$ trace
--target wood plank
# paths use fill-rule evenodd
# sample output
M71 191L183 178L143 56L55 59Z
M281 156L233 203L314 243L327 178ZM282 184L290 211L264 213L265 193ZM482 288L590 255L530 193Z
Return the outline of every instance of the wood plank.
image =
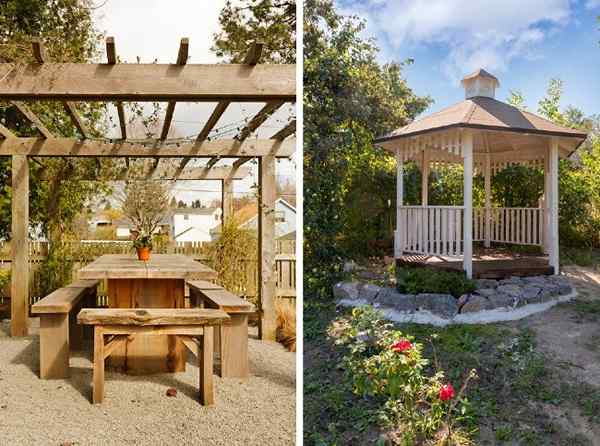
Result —
M96 64L66 63L22 64L2 63L0 67L0 99L9 100L125 101L166 101L211 102L227 100L239 102L294 101L296 96L296 80L295 65L273 64L246 65L224 64L188 64L180 67L169 64Z
M114 37L110 36L106 38L106 46L107 60L109 65L113 65L117 64L117 60L116 51L115 41Z
M85 138L90 138L91 135L87 127L78 113L75 106L73 102L66 101L62 103L65 110L71 119L72 122L84 139Z
M60 288L51 293L32 305L31 310L32 314L64 313L69 313L88 292L88 288L82 287L83 288L74 287L70 288Z
M51 138L53 137L52 133L48 130L38 117L31 111L27 105L22 102L18 101L11 101L11 104L15 106L18 110L26 119L32 123L44 138Z
M127 139L127 123L125 113L124 106L122 101L117 101L115 104L117 111L120 129L122 139L125 140Z
M276 189L275 185L276 179L276 164L275 157L269 156L259 159L259 204L258 223L259 245L259 300L262 312L262 317L260 323L260 338L264 340L275 340L277 327L274 301L276 293L275 234L275 210Z
M295 138L286 139L282 141L249 139L245 141L240 141L233 139L220 139L199 143L167 144L157 139L146 144L120 141L81 140L74 138L9 138L0 140L0 156L17 155L45 157L45 156L120 157L171 157L175 158L188 157L213 157L217 156L223 158L256 157L273 155L277 157L291 157L295 151Z
M28 239L29 217L29 169L27 157L17 155L12 157L12 201L11 206L12 214L11 229L12 233L11 248L11 272L11 336L27 336L28 332L29 282L29 254Z
M248 50L248 51L243 62L244 64L252 66L257 65L260 60L264 44L259 42L253 42Z
M221 378L246 378L250 375L248 356L248 314L231 314L231 322L220 327Z
M104 347L104 359L108 358L113 352L116 348L124 346L127 342L130 337L136 335L116 335L111 341L106 343Z
M200 358L201 353L201 349L195 338L191 336L182 335L177 337L196 358Z
M53 314L43 315L40 319L40 379L63 379L69 377L69 316L67 312L63 314Z
M243 141L247 138L261 125L276 111L286 102L284 101L273 101L267 103L246 125L240 132L236 138L240 141Z
M0 123L0 135L5 138L15 138L16 136L10 130Z
M295 119L291 121L285 126L271 137L272 139L281 140L282 140L295 133L296 131L296 121Z
M222 288L220 289L200 289L195 286L194 281L188 281L187 283L190 289L190 293L197 293L205 303L208 308L218 308L228 313L243 312L241 313L253 312L255 311L254 306L249 302L237 296Z
M169 101L166 111L162 130L160 139L167 139L171 124L175 108L176 101ZM177 65L184 65L187 63L189 50L189 38L181 38L180 45L177 60Z
M199 364L199 372L200 402L204 405L214 405L213 380L213 357L214 351L213 328L214 327L206 326L202 340L202 353L198 358Z
M92 402L97 405L103 401L104 393L104 344L103 327L94 327L94 352L93 375L93 387Z
M32 44L32 49L35 60L40 64L44 63L47 59L47 53L44 46L43 41L39 38L33 38L31 42Z
M229 320L229 317L224 311L215 309L192 309L170 308L137 308L133 309L119 308L103 308L101 309L82 309L79 313L77 319L79 324L100 325L123 325L144 326L177 325L216 325Z

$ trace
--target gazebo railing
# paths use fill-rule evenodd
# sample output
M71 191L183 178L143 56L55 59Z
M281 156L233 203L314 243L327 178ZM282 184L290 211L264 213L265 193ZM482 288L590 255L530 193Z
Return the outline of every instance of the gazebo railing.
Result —
M463 218L464 208L460 206L402 206L398 209L399 225L400 230L395 233L396 254L401 251L406 253L451 256L462 256L464 247L463 238ZM544 208L490 208L490 242L529 245L543 245ZM485 241L485 208L473 208L473 241Z

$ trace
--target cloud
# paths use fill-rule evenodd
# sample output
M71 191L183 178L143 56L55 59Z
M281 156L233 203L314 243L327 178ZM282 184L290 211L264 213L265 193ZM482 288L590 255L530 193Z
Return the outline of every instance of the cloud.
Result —
M600 0L586 0L585 4L585 8L589 10L595 9L600 7Z
M393 52L407 45L417 46L421 45L434 46L447 54L440 62L442 70L453 82L466 73L481 67L491 70L505 71L511 60L518 58L539 58L537 48L554 29L565 25L572 19L571 0L515 0L495 1L443 0L402 0L385 2L362 0L351 4L342 1L342 10L354 9L355 14L368 19L368 27L384 40ZM600 0L587 0L587 4L600 2Z

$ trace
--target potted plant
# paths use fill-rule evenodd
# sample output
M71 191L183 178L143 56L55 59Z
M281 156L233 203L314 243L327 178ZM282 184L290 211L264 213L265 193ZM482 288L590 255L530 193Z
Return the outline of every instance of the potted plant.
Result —
M152 237L149 235L139 235L133 240L133 245L137 252L138 259L142 261L148 261L150 257L150 253L152 249Z

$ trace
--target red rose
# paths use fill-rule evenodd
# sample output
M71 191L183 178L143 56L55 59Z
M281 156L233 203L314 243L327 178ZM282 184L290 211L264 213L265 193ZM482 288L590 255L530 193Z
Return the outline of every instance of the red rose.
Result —
M392 345L391 349L395 352L400 353L404 352L411 349L412 347L412 343L406 339L401 339Z
M443 385L440 389L439 396L442 401L447 401L451 399L455 396L455 392L453 386L450 384L446 384L448 385Z

